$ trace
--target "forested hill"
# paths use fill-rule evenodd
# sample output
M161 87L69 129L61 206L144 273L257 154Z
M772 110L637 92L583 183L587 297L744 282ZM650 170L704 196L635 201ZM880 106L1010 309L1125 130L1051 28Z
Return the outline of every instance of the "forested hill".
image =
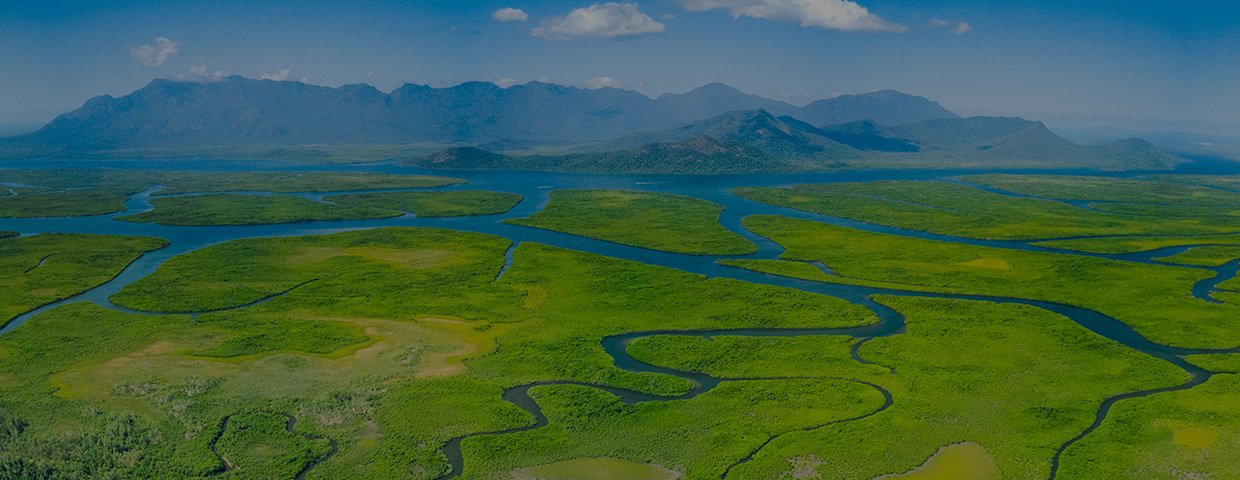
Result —
M596 151L563 155L510 156L470 147L451 148L430 156L411 159L407 164L431 168L458 170L488 169L511 170L536 170L593 173L680 173L689 174L790 172L877 168L1087 168L1103 170L1164 170L1183 160L1136 138L1100 145L1079 145L1056 135L1039 122L1010 117L977 117L928 120L904 125L883 126L869 120L817 127L786 116L779 118L764 110L732 112L671 128L633 134L596 146Z

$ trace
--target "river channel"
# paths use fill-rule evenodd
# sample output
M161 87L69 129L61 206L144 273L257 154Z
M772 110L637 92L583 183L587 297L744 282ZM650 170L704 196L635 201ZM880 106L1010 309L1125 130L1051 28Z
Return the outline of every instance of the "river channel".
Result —
M897 334L904 329L904 317L870 298L877 294L966 299L1031 305L1061 314L1097 334L1178 366L1193 375L1187 384L1167 389L1132 392L1104 400L1092 426L1059 448L1052 462L1051 479L1055 477L1061 452L1100 425L1114 402L1168 390L1187 389L1205 382L1212 373L1184 362L1182 355L1220 351L1176 348L1153 343L1111 317L1081 307L1015 298L923 293L806 281L717 265L718 258L776 259L783 251L782 247L741 227L741 218L757 214L773 214L896 235L1002 248L1067 253L1154 264L1153 259L1185 251L1188 247L1172 247L1126 255L1094 255L1048 249L1020 241L977 240L895 228L760 204L731 195L731 188L746 186L782 187L802 183L859 182L881 180L932 180L957 181L960 176L994 171L978 170L905 170L759 175L593 175L529 172L441 171L399 166L394 162L341 166L315 166L269 161L192 160L93 161L32 161L4 162L4 168L92 167L208 171L360 171L390 173L442 175L466 179L470 183L427 190L479 189L521 194L525 200L506 214L474 217L421 218L411 215L385 219L309 222L273 225L207 227L177 227L114 221L119 214L70 218L0 219L0 229L30 235L47 232L153 236L170 240L170 246L142 256L111 281L78 295L22 314L0 330L3 335L38 314L69 302L90 301L109 308L130 311L109 303L106 297L152 272L171 257L223 242L244 238L314 235L369 228L397 226L437 227L496 235L517 243L534 242L718 277L779 286L832 296L871 308L881 321L862 327L830 329L745 329L735 330L632 332L605 338L601 346L619 368L635 372L660 372L693 381L694 389L678 397L662 397L604 386L590 385L618 395L626 403L684 399L700 395L729 380L640 363L624 350L628 342L648 335L667 334L710 337L720 335L765 336L842 335L865 339ZM500 223L502 219L528 216L544 208L551 190L570 188L622 189L681 194L711 201L726 207L719 221L724 227L758 244L759 253L730 257L682 255L622 245L561 233ZM541 427L548 421L527 391L534 386L575 382L546 382L514 387L504 392L504 398L534 415L536 424L518 429L473 434L451 440L443 449L453 470L443 478L458 477L465 466L459 443L470 436L501 434ZM1236 275L1240 260L1211 269L1216 275L1195 285L1192 292L1199 300L1217 302L1209 296L1215 285ZM1239 173L1240 163L1201 160L1178 168L1175 173ZM154 185L127 201L127 214L150 210L149 196L161 187ZM1084 170L1002 171L1008 173L1104 175L1130 177L1147 172L1102 173ZM879 386L853 379L836 379L861 383L878 390L887 399L884 406L852 420L879 413L893 403L891 395ZM294 194L320 202L324 194ZM747 461L762 447L728 468Z

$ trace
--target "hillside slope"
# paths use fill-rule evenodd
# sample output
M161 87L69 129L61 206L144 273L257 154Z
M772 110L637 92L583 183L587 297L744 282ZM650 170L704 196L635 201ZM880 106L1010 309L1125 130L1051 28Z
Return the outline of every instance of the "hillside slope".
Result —
M546 155L514 156L504 155L469 147L454 147L432 155L408 160L406 165L449 170L526 170L588 173L692 174L753 173L790 172L803 170L800 166L793 165L760 149L737 142L722 141L706 136L697 136L680 142L656 143L629 150L550 156Z
M877 168L1082 168L1109 170L1163 170L1182 160L1139 139L1130 139L1098 146L1075 144L1052 133L1040 122L1008 117L978 117L930 120L901 126L882 126L868 120L818 128L790 117L776 117L764 110L737 111L667 129L631 134L596 147L603 151L556 156L508 156L472 148L453 148L431 156L412 159L406 164L432 168L465 169L538 170L595 173L744 173L812 171Z

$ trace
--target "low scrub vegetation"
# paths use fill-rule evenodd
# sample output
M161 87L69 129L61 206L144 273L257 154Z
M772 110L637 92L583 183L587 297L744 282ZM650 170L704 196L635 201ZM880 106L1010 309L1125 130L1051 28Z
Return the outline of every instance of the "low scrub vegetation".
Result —
M516 206L524 198L518 194L471 190L457 191L413 192L386 192L340 195L325 197L325 201L343 205L384 209L391 209L413 213L419 217L442 217L492 215L504 213Z
M1094 310L1118 319L1155 342L1185 347L1228 348L1240 345L1240 312L1234 304L1218 304L1192 297L1191 288L1198 281L1214 276L1213 272L1197 269L1145 264L1063 254L1006 249L888 235L779 216L759 215L743 219L744 227L787 247L780 259L804 262L821 262L832 274L758 260L721 260L728 265L786 275L820 281L916 291L1022 298L1069 304Z
M125 211L125 200L130 196L156 186L164 186L151 195L248 191L257 192L286 193L425 188L464 183L461 179L434 176L336 172L203 172L124 170L96 168L55 168L33 170L11 169L0 170L0 182L28 185L35 187L13 187L10 195L0 197L0 217L63 217L100 215ZM190 223L197 226L211 223Z
M117 217L118 220L140 223L150 222L161 225L184 226L216 226L270 224L326 220L342 220L388 218L402 215L399 211L317 202L300 197L284 195L210 194L159 198L152 201L153 211Z
M757 252L756 245L721 226L717 220L724 207L701 199L671 194L614 190L562 190L551 192L551 201L543 210L527 218L507 219L504 223L540 228L650 249L698 255L740 255Z
M722 377L745 378L760 371L767 376L838 376L866 380L887 389L893 397L892 407L865 418L782 435L730 472L728 479L759 479L784 478L798 472L806 478L868 479L915 470L943 446L969 442L981 444L1007 479L1046 479L1054 451L1091 424L1102 401L1109 396L1144 389L1173 386L1188 381L1188 376L1172 365L1134 351L1092 333L1067 318L1031 306L960 300L881 296L875 299L906 316L906 333L867 340L857 354L876 366L847 361L852 341L838 337L717 337L713 342L699 337L674 336L654 337L634 341L628 349L637 359L672 368L700 371Z
M167 246L166 240L148 237L77 234L54 234L47 233L25 237L0 238L0 327L21 314L50 303L78 294L112 279L132 262L145 253Z
M1240 375L1222 374L1211 377L1206 383L1186 390L1161 393L1117 402L1111 410L1107 418L1097 430L1064 451L1060 478L1127 478L1135 476L1152 479L1209 478L1230 478L1234 476L1234 466L1240 463Z
M1134 253L1168 247L1200 245L1215 246L1240 246L1240 235L1230 234L1231 235L1144 236L1122 237L1104 237L1047 241L1033 243L1033 245L1059 249L1094 253L1115 254Z
M173 258L151 275L123 289L113 300L130 308L171 312L219 311L196 316L130 314L82 302L50 310L0 339L0 408L23 426L13 447L0 446L0 456L53 475L202 476L226 471L210 446L219 435L218 451L239 468L227 476L270 469L281 477L318 459L306 478L437 478L450 470L440 448L455 436L530 426L533 416L502 398L504 387L556 380L614 386L660 396L688 392L692 383L677 376L619 370L600 344L602 338L627 331L669 329L859 326L877 321L871 311L828 296L705 276L526 242L514 251L514 264L497 280L510 241L494 236L430 228L383 228L318 236L235 240ZM693 472L717 472L774 433L863 414L883 406L883 396L873 388L846 380L737 381L689 401L641 404L622 416L597 418L598 431L639 428L653 435L667 427L692 430L692 437L722 444L703 444L699 459L677 451L675 437L604 444L583 434L553 441L575 454L533 446L506 459L478 453L511 448L506 434L465 440L467 476L508 474L515 469L585 457L591 451L639 463L638 453L659 451L693 461ZM532 391L556 425L534 433L585 432L575 420L581 413L617 404L613 396L590 387L555 386ZM66 429L103 439L110 418L120 415L144 441L76 463L57 461L48 451L76 451L62 444ZM249 413L254 436L233 438L234 421ZM340 452L322 457L318 437L336 439ZM285 413L297 419L295 435L282 429ZM578 406L574 398L593 399Z
M1142 179L1090 176L1041 175L986 174L966 176L961 179L973 183L982 184L1002 190L1024 195L1060 199L1075 200L1140 203L1146 204L1197 205L1240 205L1240 193L1232 192L1191 184L1186 182L1201 183L1212 176L1155 175L1150 179Z
M1003 240L1026 240L1084 236L1117 235L1159 235L1232 232L1240 231L1235 222L1228 218L1154 217L1112 214L1090 210L1051 200L1007 196L956 183L916 181L878 181L880 182L800 185L789 188L745 187L734 189L734 194L756 202L871 223L958 237Z
M1191 248L1181 253L1172 256L1156 258L1153 260L1169 263L1209 267L1217 267L1240 257L1240 246L1205 246Z

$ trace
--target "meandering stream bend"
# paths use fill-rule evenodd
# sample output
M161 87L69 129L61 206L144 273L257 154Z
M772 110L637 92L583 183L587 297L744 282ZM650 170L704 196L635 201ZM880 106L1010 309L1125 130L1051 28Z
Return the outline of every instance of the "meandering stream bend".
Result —
M883 226L755 203L729 195L733 186L787 186L792 184L893 179L942 180L988 171L873 171L783 175L653 176L578 175L530 172L455 172L429 171L386 164L354 166L304 166L274 162L259 166L240 162L188 161L166 164L148 161L110 162L109 167L159 169L266 170L334 170L445 175L468 179L472 183L438 188L434 190L479 189L524 194L525 200L507 214L481 217L419 218L410 215L386 219L227 227L173 227L112 221L119 214L73 218L3 219L3 228L27 235L45 232L145 235L169 239L170 246L139 258L109 282L71 298L40 307L12 320L0 333L8 332L40 313L67 303L89 301L120 310L106 299L126 285L149 274L170 257L239 238L312 235L386 226L431 226L503 236L517 244L528 241L703 274L796 289L833 296L868 307L880 317L879 323L859 327L828 329L759 329L633 332L604 338L602 346L620 368L635 372L658 372L687 379L695 385L688 393L673 397L662 397L600 385L588 385L615 394L628 403L688 399L712 389L721 382L758 379L726 379L650 365L630 357L623 347L633 339L660 334L704 336L731 335L762 336L847 335L862 339L853 347L853 359L868 364L856 353L861 343L871 338L898 334L904 327L904 317L869 298L877 294L977 300L1031 305L1063 315L1097 334L1176 365L1192 374L1193 379L1182 386L1117 395L1102 402L1093 425L1058 449L1052 464L1052 480L1062 451L1100 426L1113 403L1128 398L1187 388L1204 383L1212 373L1186 363L1182 355L1217 352L1240 352L1236 349L1218 351L1174 348L1150 342L1116 319L1080 307L1013 298L925 293L805 281L717 265L714 257L700 257L649 250L548 231L503 224L499 220L527 216L543 209L549 188L592 188L646 190L694 196L725 206L720 222L724 227L758 244L758 254L728 258L777 258L782 247L741 227L740 218L756 214L775 214L889 234L1003 248L1066 253L1156 264L1152 258L1176 254L1190 247L1174 247L1126 255L1095 255L1042 248L1024 242L975 240ZM482 432L451 439L443 449L453 470L443 478L457 477L465 468L459 445L464 438L522 431L546 425L547 419L528 392L534 386L580 382L554 381L517 386L504 391L504 399L530 412L536 420L533 425L499 432ZM1193 295L1207 301L1216 284L1235 276L1240 260L1212 269L1217 275L1194 286ZM147 210L153 188L130 198L126 214ZM888 400L883 407L851 421L886 410L894 400L879 386L853 379L835 379L863 383L880 391ZM1099 172L1072 170L1068 171L1008 171L1004 173L1095 174ZM758 452L771 439L729 468L723 476ZM89 162L54 162L71 166L98 166ZM509 248L506 265L497 273L501 277L513 258ZM6 166L22 168L22 162L8 162ZM227 424L227 416L222 422L220 435ZM299 474L303 477L313 464Z
M299 433L294 430L298 419L290 414L279 412L262 411L257 413L281 416L285 418L285 430L289 433L301 436L310 440L317 440L326 438L329 442L330 451L323 456L312 461L303 467L295 476L295 480L304 480L309 471L319 464L333 457L338 451L338 444L335 439L316 435ZM233 416L250 412L241 412L227 415L221 419L219 430L210 443L212 452L222 464L219 473L225 473L240 469L219 452L218 443L226 431Z

